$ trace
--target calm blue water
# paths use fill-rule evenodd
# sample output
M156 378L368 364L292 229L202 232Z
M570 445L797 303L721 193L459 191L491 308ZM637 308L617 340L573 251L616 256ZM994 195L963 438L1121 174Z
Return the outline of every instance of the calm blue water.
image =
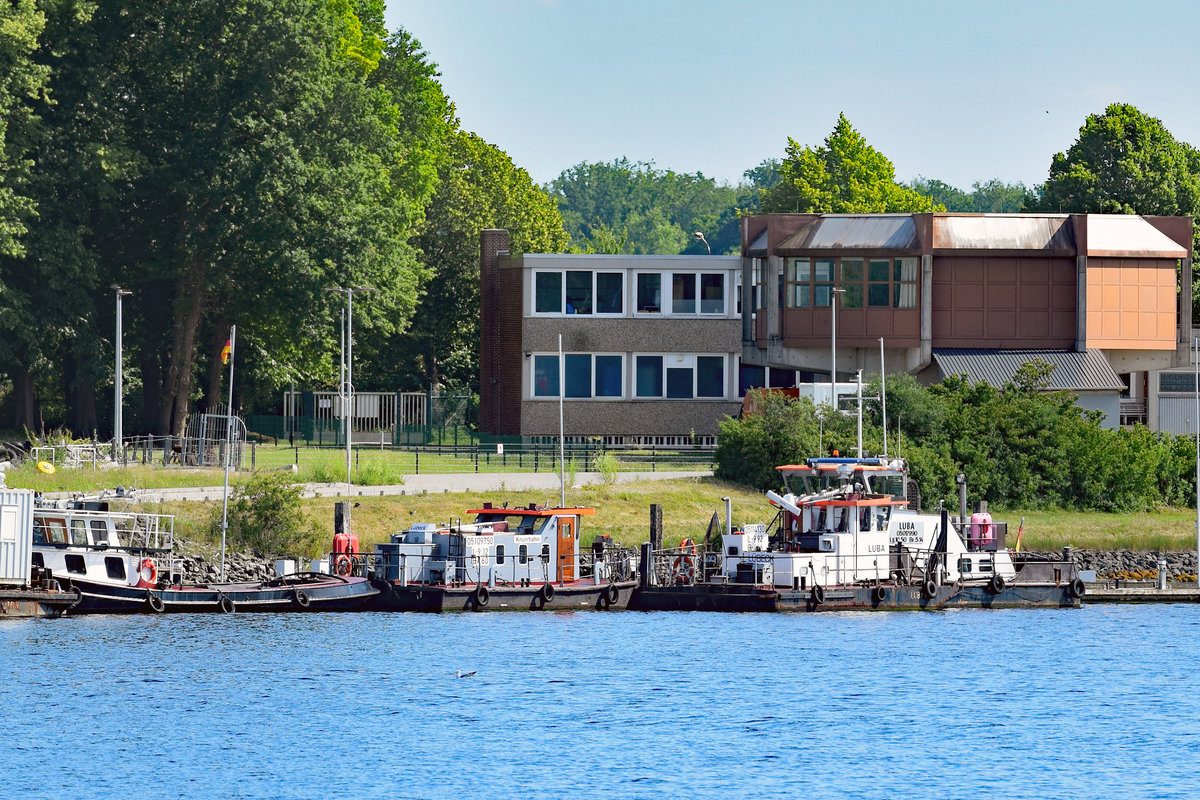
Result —
M0 622L0 791L0 797L173 798L439 798L541 796L660 797L1196 797L1200 792L1200 605L1043 610L773 615L596 613L416 615L412 614L114 617ZM457 680L455 670L478 674Z

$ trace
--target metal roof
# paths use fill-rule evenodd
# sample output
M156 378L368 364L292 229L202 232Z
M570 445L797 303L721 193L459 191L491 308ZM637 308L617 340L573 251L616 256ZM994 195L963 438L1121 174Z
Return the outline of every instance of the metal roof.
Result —
M1155 257L1160 258L1185 258L1189 252L1141 217L1132 215L1109 215L1089 214L1087 218L1087 256Z
M839 215L825 214L776 246L776 252L828 249L915 250L920 247L913 215L905 214Z
M768 229L764 228L762 232L753 240L746 249L747 255L753 255L761 253L766 254L768 234Z
M942 376L964 374L973 382L985 382L997 388L1011 382L1018 370L1025 364L1039 359L1056 366L1048 377L1047 390L1092 391L1106 391L1125 390L1125 385L1100 350L1073 351L1036 349L1011 350L993 349L933 349L933 357L939 368Z
M1018 250L1074 252L1075 245L1068 214L1042 215L985 215L947 216L935 215L933 219L933 248L938 249L975 250Z

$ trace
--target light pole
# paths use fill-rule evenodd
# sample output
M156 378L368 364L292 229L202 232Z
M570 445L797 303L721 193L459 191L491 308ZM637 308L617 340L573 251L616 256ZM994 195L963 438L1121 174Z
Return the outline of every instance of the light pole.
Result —
M836 304L837 296L846 291L844 288L831 288L831 401L834 411L837 412L836 377Z
M351 420L353 413L352 348L352 300L355 293L374 291L374 287L361 286L359 287L327 287L327 291L345 294L347 302L345 332L345 379L340 391L345 422L346 460L346 502L345 531L348 535L352 530L350 522L351 516Z
M119 285L114 284L109 287L114 290L116 297L116 328L115 351L114 386L114 426L113 441L114 451L113 456L115 461L118 450L123 454L123 387L122 364L123 360L122 347L123 329L122 306L122 297L133 294L129 291L122 289Z
M702 231L696 231L693 235L695 239L705 244L707 251L708 255L711 255L711 248L704 235Z

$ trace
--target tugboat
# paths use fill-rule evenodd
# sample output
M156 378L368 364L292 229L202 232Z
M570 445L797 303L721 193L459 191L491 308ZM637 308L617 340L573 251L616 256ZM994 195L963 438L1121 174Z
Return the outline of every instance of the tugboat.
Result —
M960 474L960 513L954 518L944 508L934 515L910 508L907 464L901 459L853 458L814 458L801 465L778 466L785 487L784 494L766 492L767 499L780 510L771 525L755 524L722 535L720 554L707 554L706 567L693 581L670 570L673 579L639 589L634 605L638 608L699 608L717 610L888 610L966 607L1078 606L1087 588L1070 561L1051 561L1010 553L1006 546L1007 524L993 521L983 502L969 519L966 512L966 481ZM798 494L791 493L790 482L798 479L803 485ZM678 560L680 556L667 552L656 557Z
M636 583L636 551L614 547L608 537L599 537L590 552L579 552L581 518L595 514L595 509L529 506L510 508L485 503L482 508L466 512L475 516L473 523L435 524L422 522L391 536L389 542L377 544L368 561L375 580L386 587L376 603L380 609L396 611L603 609L627 607Z
M356 610L364 608L379 591L364 578L313 573L288 574L266 582L183 584L179 560L174 552L173 516L113 510L107 500L73 500L55 504L41 504L34 510L32 565L51 572L62 586L79 592L80 597L68 614L195 612Z

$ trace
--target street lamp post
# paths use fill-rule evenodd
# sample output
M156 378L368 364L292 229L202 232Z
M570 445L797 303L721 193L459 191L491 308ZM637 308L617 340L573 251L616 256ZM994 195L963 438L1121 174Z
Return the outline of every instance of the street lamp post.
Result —
M351 444L351 420L353 412L352 347L352 300L355 293L374 291L374 287L362 286L358 287L328 287L327 291L345 294L347 303L345 315L345 379L340 391L343 413L345 421L344 425L346 448L346 486L345 531L348 535L351 530L351 465L352 461Z
M697 231L693 234L695 239L701 242L705 245L708 255L711 255L711 248L704 235L702 231Z
M114 383L114 426L113 441L114 451L113 456L115 461L118 450L123 454L123 387L122 364L123 360L122 347L123 329L122 308L122 297L133 294L129 291L122 289L119 285L114 284L109 287L114 290L116 297L116 327L115 350Z
M836 304L837 296L846 291L844 288L831 288L831 402L835 412L837 409L836 378Z

